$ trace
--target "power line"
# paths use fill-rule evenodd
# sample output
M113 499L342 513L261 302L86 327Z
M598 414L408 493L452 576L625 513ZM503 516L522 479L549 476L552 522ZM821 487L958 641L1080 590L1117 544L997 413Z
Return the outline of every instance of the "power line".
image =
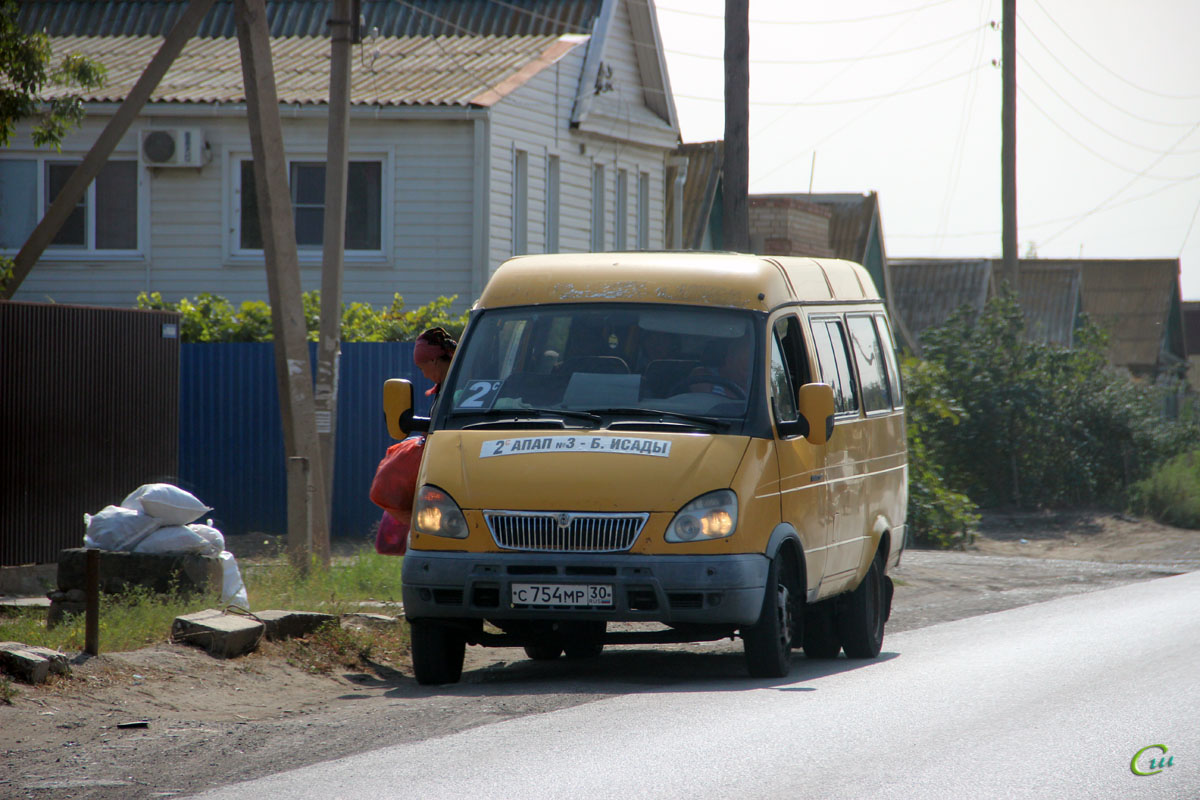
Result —
M1200 95L1177 95L1160 92L1140 86L1136 84L1117 73L1094 56L1080 44L1055 20L1038 0L1033 0L1034 4L1038 7L1050 22L1077 48L1092 61L1114 77L1141 92L1166 99L1189 100L1195 100L1200 99Z
M1144 123L1166 127L1186 127L1192 123L1186 122L1172 122L1149 119L1141 116L1118 105L1092 87L1075 73L1055 55L1049 46L1041 40L1023 18L1018 18L1022 25L1029 34L1045 49L1047 53L1064 71L1078 82L1082 87L1102 101L1119 112L1131 118ZM1044 82L1049 83L1024 57L1022 53L1022 59Z
M953 0L938 0L919 7L856 18L833 20L750 20L750 24L779 26L784 25L814 26L825 25L854 24L921 12L927 9L953 2ZM659 6L657 10L684 15L716 20L724 20L724 15L719 15L696 11Z
M815 107L844 105L890 99L897 96L913 93L954 81L982 69L984 65L977 65L967 70L948 77L919 86L897 90L881 95L851 98L841 100L813 101L751 101L751 105L761 107L779 107L783 108L806 107ZM675 93L674 97L707 102L724 103L723 98L705 97Z
M1106 206L1126 191L1150 170L1172 153L1175 148L1193 134L1196 130L1200 129L1200 123L1197 123L1166 152L1162 154L1152 162L1139 174L1091 210L1081 215L1065 227L1042 242L1043 245L1048 243L1099 211L1106 210Z
M988 26L984 24L958 34L913 47L888 52L828 59L751 59L751 65L769 65L810 66L846 63L855 63L892 57L916 52L967 37ZM665 52L681 56L713 61L722 61L724 56L667 49Z
M1086 122L1099 130L1106 135L1128 146L1148 152L1157 153L1161 152L1161 148L1148 146L1137 143L1117 135L1104 126L1096 122L1074 105L1051 85L1048 80L1021 56L1019 57L1023 63L1041 80L1048 90L1058 98L1062 104L1077 114ZM1192 150L1178 151L1174 155L1185 155L1200 152L1200 148ZM1036 105L1030 96L1022 88L1022 93ZM1039 107L1040 111L1049 118L1049 113ZM1189 125L1193 123L1182 123L1181 126Z

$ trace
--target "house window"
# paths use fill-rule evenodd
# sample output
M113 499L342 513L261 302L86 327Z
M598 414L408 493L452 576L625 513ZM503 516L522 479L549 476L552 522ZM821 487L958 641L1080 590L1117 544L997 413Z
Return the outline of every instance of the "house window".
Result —
M139 244L139 194L137 161L114 159L106 163L72 210L50 244L50 248L85 252L137 251ZM52 159L0 159L0 249L15 250L21 247L81 162Z
M648 172L640 172L638 177L637 224L637 248L641 250L649 249L649 216L650 194L650 177Z
M513 200L512 219L513 225L512 240L513 254L518 255L528 253L528 152L520 150L515 152L513 179Z
M627 250L628 177L627 170L619 169L617 173L614 209L615 215L615 235L614 250Z
M596 252L603 251L605 247L605 184L605 167L601 164L593 164L592 188L591 251Z
M560 161L559 156L549 156L547 160L545 207L545 252L550 253L558 252L560 248L559 238L560 198Z
M383 166L380 160L348 161L344 246L346 251L377 252L382 249L382 186ZM296 160L289 162L289 181L297 243L299 250L319 250L323 245L325 202L325 162ZM240 250L253 251L262 249L262 233L260 227L252 160L242 159L239 164L238 176L241 199L237 242Z

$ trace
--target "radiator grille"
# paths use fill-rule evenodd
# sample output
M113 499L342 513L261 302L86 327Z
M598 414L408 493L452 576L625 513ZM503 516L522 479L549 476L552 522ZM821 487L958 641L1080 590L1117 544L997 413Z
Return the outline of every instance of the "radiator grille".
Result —
M644 513L621 514L546 512L484 511L485 520L498 546L505 549L527 551L593 553L623 552L632 548L649 515Z

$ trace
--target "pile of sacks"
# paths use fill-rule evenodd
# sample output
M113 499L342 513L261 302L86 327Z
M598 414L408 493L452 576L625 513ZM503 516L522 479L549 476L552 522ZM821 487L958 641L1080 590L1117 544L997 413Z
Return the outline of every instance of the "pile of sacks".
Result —
M110 551L156 554L193 554L219 556L223 568L222 603L249 610L247 593L234 555L226 550L223 534L211 525L194 522L212 509L188 492L171 484L155 483L141 486L125 498L119 506L109 505L95 515L84 514L86 530L84 547Z

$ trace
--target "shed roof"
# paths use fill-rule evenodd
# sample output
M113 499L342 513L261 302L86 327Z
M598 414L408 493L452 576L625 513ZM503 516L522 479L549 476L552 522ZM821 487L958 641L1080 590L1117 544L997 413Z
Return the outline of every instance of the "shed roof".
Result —
M370 55L357 53L351 76L351 104L356 105L401 106L406 105L491 106L581 43L585 37L542 35L538 36L429 36L382 38L372 44ZM193 38L188 42L150 98L150 102L203 103L240 103L246 100L237 38ZM86 101L119 102L125 98L163 42L159 36L69 36L53 40L55 53L82 53L103 62L108 70L106 86L83 94ZM279 102L290 104L320 104L328 102L329 39L324 36L272 38L271 49Z
M912 335L919 337L925 330L942 326L957 309L967 305L975 315L981 311L989 295L992 275L992 265L988 259L892 259L888 262L892 295L891 302Z
M1172 311L1178 302L1179 259L1098 259L1021 261L1021 269L1078 267L1081 271L1082 310L1110 333L1109 358L1115 364L1127 366L1136 371L1153 372L1164 350L1183 357L1182 325L1172 323Z
M535 36L591 33L603 0L385 0L361 0L361 14L365 21L364 34L376 29L381 37L440 36ZM51 36L164 36L186 8L189 0L125 0L101 2L94 0L19 0L18 23L24 31L44 30ZM269 0L265 2L271 37L307 37L328 35L326 22L332 16L333 0ZM235 38L234 0L217 0L197 30L197 36Z
M1026 261L1021 264L1019 276L1019 297L1026 324L1026 338L1031 341L1042 342L1069 347L1073 344L1073 334L1080 309L1081 270L1078 265L1068 264L1055 266L1039 261ZM993 271L999 271L999 262L993 262Z

